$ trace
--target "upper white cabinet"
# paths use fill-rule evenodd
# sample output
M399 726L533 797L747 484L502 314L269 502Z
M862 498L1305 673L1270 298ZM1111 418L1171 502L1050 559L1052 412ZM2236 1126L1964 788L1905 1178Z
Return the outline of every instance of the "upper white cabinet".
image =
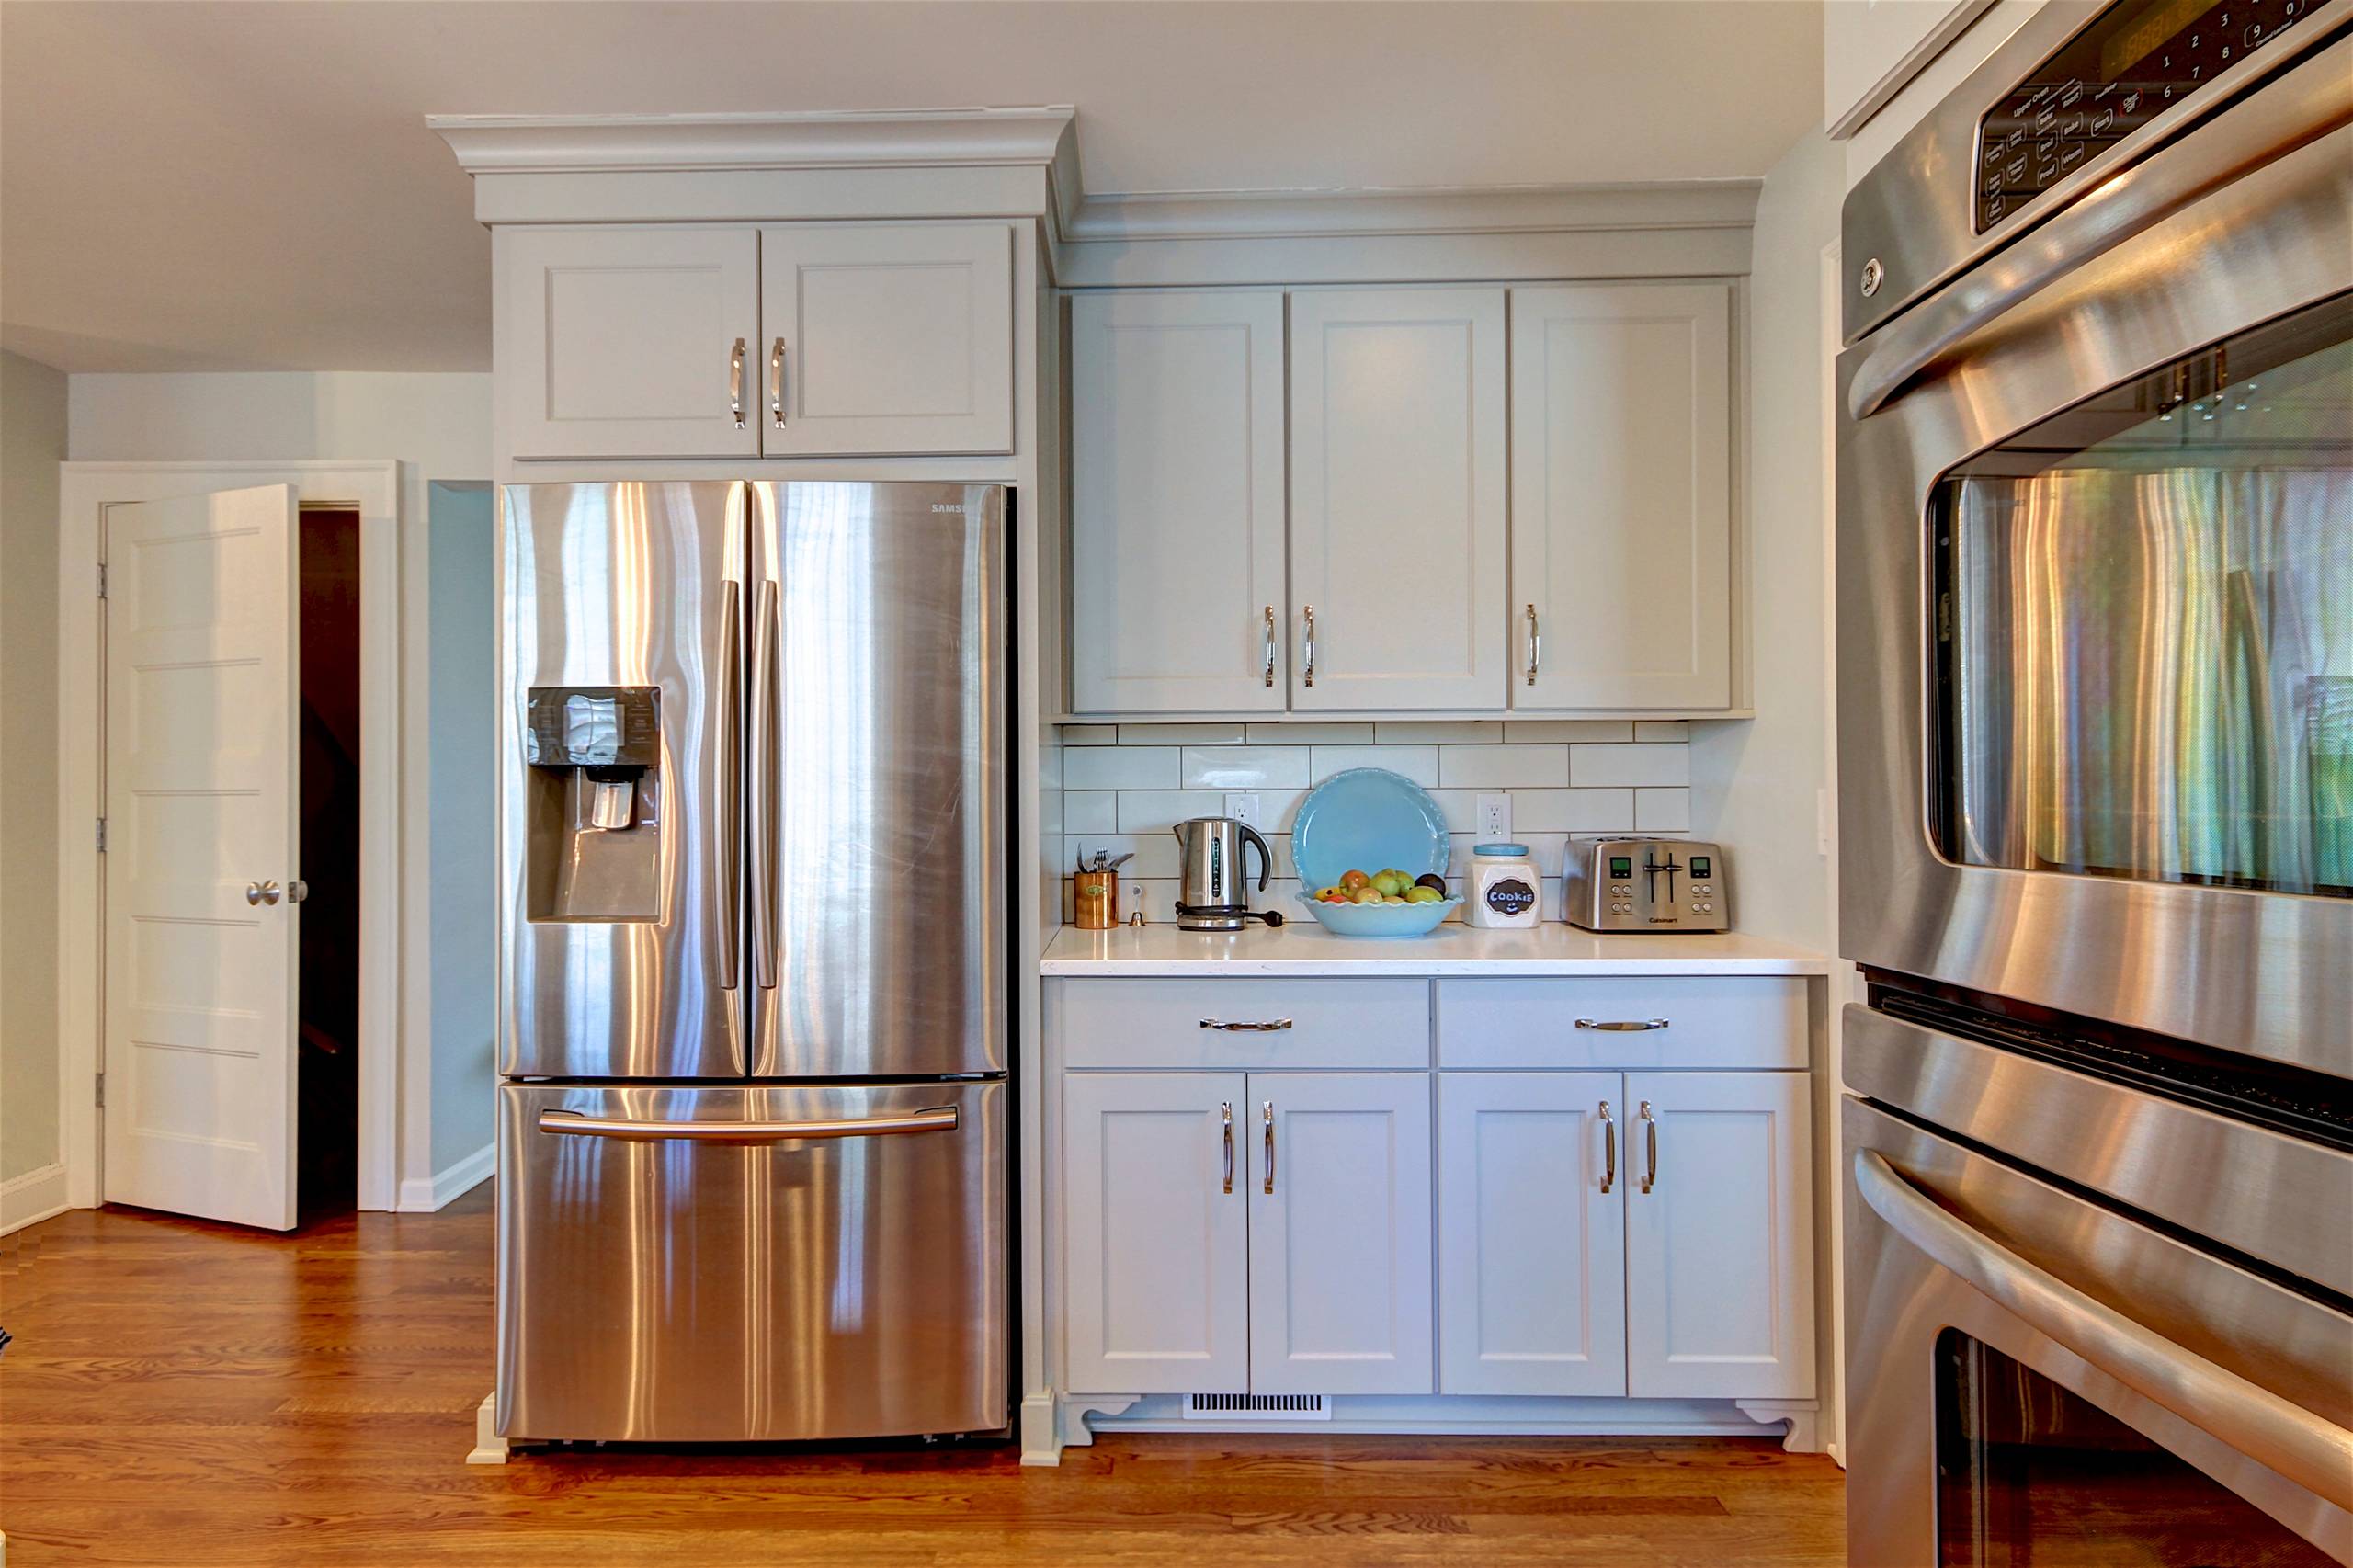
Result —
M1453 710L1500 707L1506 658L1506 300L1502 289L1396 288L1295 292L1290 299L1290 572L1294 650L1290 706L1304 711Z
M1731 706L1730 290L1724 284L1527 287L1512 290L1512 568L1516 651L1508 700L1515 709L1707 709Z
M1620 1074L1614 1073L1442 1074L1439 1080L1438 1168L1439 1391L1450 1394L1623 1395L1626 1392L1622 1105Z
M752 415L759 330L759 236L749 227L500 228L494 238L499 290L497 360L507 447L516 457L753 457L761 438Z
M1800 1073L1628 1073L1624 1095L1636 1109L1622 1153L1631 1180L1626 1201L1628 1392L1661 1397L1803 1398L1814 1392L1808 1076Z
M1238 1392L1249 1387L1248 1224L1245 1075L1239 1073L1074 1074L1064 1080L1063 1206L1068 1305L1068 1386L1078 1391Z
M1073 707L1079 711L1279 711L1287 705L1289 668L1285 576L1283 296L1278 290L1081 294L1071 301Z
M761 351L763 449L767 456L925 453L1005 453L1013 449L1011 231L1001 222L944 224L775 225L759 230L764 347Z
M1250 1390L1259 1393L1411 1394L1433 1392L1429 1082L1420 1074L1337 1073L1255 1073L1250 1075L1253 1183L1250 1191Z

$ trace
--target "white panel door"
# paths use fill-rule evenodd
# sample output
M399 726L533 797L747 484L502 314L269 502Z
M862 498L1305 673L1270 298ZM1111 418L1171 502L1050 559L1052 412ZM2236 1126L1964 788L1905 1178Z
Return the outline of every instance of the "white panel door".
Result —
M1623 1153L1631 1178L1626 1200L1628 1392L1638 1397L1805 1398L1815 1393L1809 1112L1806 1073L1629 1073L1624 1092L1636 1109Z
M104 1186L107 1200L282 1230L294 1224L298 908L286 892L299 874L297 499L292 486L276 485L108 507L106 517L106 812L103 1063L106 1077Z
M1245 1080L1243 1074L1067 1074L1063 1080L1067 1388L1076 1392L1235 1392L1248 1388L1248 1228L1243 1151Z
M1256 1393L1414 1394L1433 1392L1431 1173L1428 1076L1423 1074L1256 1073L1249 1075L1250 1391Z
M1505 294L1500 289L1399 289L1295 292L1290 299L1292 706L1308 711L1494 709L1502 706L1507 650Z
M1078 712L1280 711L1287 702L1283 295L1274 290L1077 294L1071 302L1073 706Z
M761 306L767 339L761 357L763 449L766 456L1005 453L1013 447L1012 232L1005 222L957 224L775 225L761 229Z
M1626 1173L1622 1084L1616 1073L1442 1074L1439 1078L1438 1146L1439 1392L1453 1394L1623 1395L1626 1392L1623 1198Z
M1511 706L1523 709L1710 708L1731 704L1730 288L1723 284L1557 286L1512 290L1512 552L1513 672L1508 687Z
M748 458L759 452L759 238L754 227L602 226L588 228L497 227L493 233L498 293L496 356L507 447L517 458Z

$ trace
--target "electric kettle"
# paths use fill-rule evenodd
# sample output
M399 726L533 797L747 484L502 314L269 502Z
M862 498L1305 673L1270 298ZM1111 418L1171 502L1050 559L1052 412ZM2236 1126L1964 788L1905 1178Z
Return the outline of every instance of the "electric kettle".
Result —
M1244 858L1245 844L1255 846L1260 857L1256 889L1265 891L1273 859L1266 839L1245 823L1227 817L1204 817L1179 823L1172 829L1180 845L1180 879L1176 907L1179 928L1199 931L1235 931L1256 920L1279 927L1284 917L1278 912L1256 912L1247 907L1249 888Z

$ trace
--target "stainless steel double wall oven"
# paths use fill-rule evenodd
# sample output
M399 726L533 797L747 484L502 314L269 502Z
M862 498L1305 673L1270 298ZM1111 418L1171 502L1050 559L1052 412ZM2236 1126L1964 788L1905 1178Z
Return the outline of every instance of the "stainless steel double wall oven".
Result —
M2055 1L2028 19L1848 197L1837 493L1843 952L1864 968L1870 1003L1846 1009L1847 1387L1851 1560L1859 1564L2286 1563L2353 1561L2353 0L2131 0L2106 6Z

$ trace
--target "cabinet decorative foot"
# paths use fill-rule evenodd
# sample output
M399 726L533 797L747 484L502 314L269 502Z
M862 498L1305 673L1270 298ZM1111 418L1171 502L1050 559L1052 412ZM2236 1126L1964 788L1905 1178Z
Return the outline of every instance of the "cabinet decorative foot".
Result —
M475 1444L465 1458L468 1464L504 1464L508 1461L510 1448L509 1441L496 1434L494 1393L485 1396L477 1409Z
M1783 1444L1785 1451L1794 1453L1821 1453L1826 1451L1820 1434L1819 1401L1741 1400L1733 1402L1744 1414L1761 1423L1786 1422Z
M1062 1446L1057 1430L1055 1397L1051 1393L1025 1396L1019 1408L1018 1426L1021 1447L1020 1462L1026 1466L1054 1466L1059 1464Z
M1064 1401L1060 1407L1059 1436L1063 1446L1093 1446L1095 1434L1086 1418L1091 1413L1115 1416L1124 1413L1143 1396L1139 1395L1113 1396L1086 1396Z

